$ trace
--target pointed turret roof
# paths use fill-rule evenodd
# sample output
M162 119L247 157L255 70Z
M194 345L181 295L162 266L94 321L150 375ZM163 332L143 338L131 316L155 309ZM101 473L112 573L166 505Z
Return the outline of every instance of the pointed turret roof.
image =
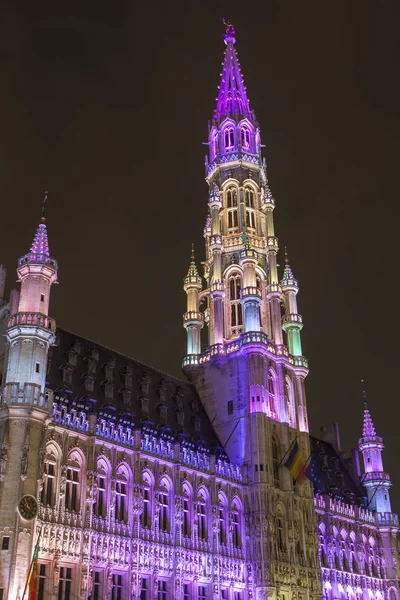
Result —
M298 287L298 283L294 276L291 268L289 262L287 251L287 247L285 247L285 264L283 276L281 282L282 287L287 286L291 286Z
M225 29L224 40L226 48L220 82L216 108L214 112L214 119L217 121L229 115L233 116L237 114L242 118L245 117L252 119L252 113L246 91L237 52L234 46L236 39L235 29L231 23L224 21Z
M43 216L42 222L38 225L30 251L33 254L37 254L44 255L48 257L50 256L49 249L47 230L44 217Z
M199 275L195 261L195 256L194 243L192 243L191 254L191 260L189 266L187 277L199 277Z

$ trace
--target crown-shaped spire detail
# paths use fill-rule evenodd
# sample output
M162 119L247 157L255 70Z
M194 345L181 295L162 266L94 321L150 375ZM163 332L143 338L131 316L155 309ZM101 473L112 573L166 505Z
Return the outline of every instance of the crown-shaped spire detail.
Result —
M30 251L33 254L37 254L44 255L50 257L49 248L47 230L46 226L44 222L43 222L38 225Z
M234 46L236 39L235 29L230 22L224 20L225 29L224 40L226 47L221 78L214 117L216 121L229 115L234 116L237 114L243 117L253 118L245 86L237 53Z
M189 266L187 277L199 277L199 275L196 264L195 259L195 253L194 244L192 241L191 254L191 260Z
M294 276L290 265L287 251L287 247L285 245L285 265L283 275L281 282L282 287L283 286L291 286L298 287L298 283Z

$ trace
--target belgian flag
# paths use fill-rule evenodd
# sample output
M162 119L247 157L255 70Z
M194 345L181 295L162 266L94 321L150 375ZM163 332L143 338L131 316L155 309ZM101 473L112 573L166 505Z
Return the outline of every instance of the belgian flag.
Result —
M37 600L38 582L38 559L40 546L39 541L40 543L41 529L37 541L34 552L29 571L23 595L23 600Z
M304 454L296 439L290 452L287 458L284 463L284 466L288 469L292 476L295 481L296 481L302 476L304 467L306 462L304 458Z

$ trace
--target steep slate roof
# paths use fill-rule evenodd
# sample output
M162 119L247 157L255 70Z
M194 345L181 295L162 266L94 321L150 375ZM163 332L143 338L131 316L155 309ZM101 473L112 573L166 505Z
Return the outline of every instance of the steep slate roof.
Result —
M129 421L135 427L144 427L191 442L199 446L206 445L210 450L221 449L221 445L204 409L194 386L120 354L104 346L58 328L56 334L56 345L50 349L47 376L47 386L54 391L56 401L60 399L70 408L74 406L83 407L85 411L107 416L115 421Z
M343 461L341 457L332 444L323 440L310 436L311 450L312 455L315 459L320 470L326 487L326 492L334 496L341 497L347 502L363 505L366 493L360 484L356 482Z

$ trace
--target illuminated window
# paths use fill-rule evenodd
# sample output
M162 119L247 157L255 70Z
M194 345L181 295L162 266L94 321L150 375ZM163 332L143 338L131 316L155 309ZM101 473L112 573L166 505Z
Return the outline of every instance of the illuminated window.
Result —
M240 548L240 528L239 515L239 511L236 507L232 512L232 542L234 547L236 548Z
M141 583L140 600L150 600L149 583L148 578L146 577L142 577L141 579Z
M115 510L115 519L119 521L126 522L127 518L127 486L126 481L117 480L115 489L116 493Z
M244 127L240 129L241 137L241 144L244 149L250 149L250 132L248 128Z
M234 130L233 126L227 126L224 131L224 140L225 150L228 151L233 149L234 147Z
M218 530L219 540L220 544L226 544L226 507L221 505L220 505L218 509L219 513L219 532Z
M245 199L245 203L246 207L253 209L255 208L255 195L254 190L250 187L245 187L244 191Z
M183 535L188 537L191 533L190 526L190 510L189 497L184 497L183 500Z
M159 526L161 531L169 531L168 498L168 491L166 490L160 492L159 495L160 512L159 513Z
M151 527L151 483L149 477L146 472L143 477L143 510L141 516L141 522L143 527Z
M206 507L205 502L206 501L202 500L198 502L197 512L198 522L198 535L199 539L203 540L207 540L207 534L206 511Z
M102 572L100 571L94 571L92 574L92 592L90 596L89 597L90 600L100 600L102 597L101 593L102 589Z
M255 199L255 194L254 190L250 187L245 187L244 192L246 211L246 227L250 229L255 230L256 226Z
M238 203L237 188L231 186L226 192L227 219L228 221L228 234L234 233L238 231Z
M240 291L242 286L241 277L239 274L233 274L229 280L229 295L230 317L231 334L237 335L243 331L243 327L242 306L240 302Z
M43 478L44 476L43 484L43 488L41 494L41 503L49 506L53 506L55 502L55 487L56 467L55 463L45 462L44 467L44 471Z
M206 586L200 585L198 588L198 600L207 600L207 590Z

